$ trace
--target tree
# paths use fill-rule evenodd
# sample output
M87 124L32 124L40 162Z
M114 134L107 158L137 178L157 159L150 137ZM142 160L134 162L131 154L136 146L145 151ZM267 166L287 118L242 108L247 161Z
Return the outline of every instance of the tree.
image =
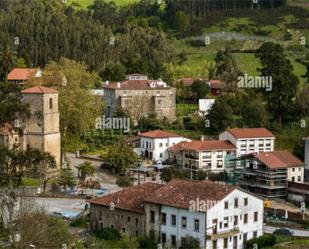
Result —
M220 96L216 100L209 112L207 116L207 120L209 121L210 126L210 130L217 132L219 132L223 131L228 127L233 125L233 112L232 108L228 105L224 97Z
M88 71L86 65L68 59L62 58L57 62L51 62L46 68L42 77L38 78L33 78L29 84L34 85L42 85L58 89L60 93L59 98L60 123L61 137L62 139L61 144L64 151L66 150L67 141L70 134L75 134L79 135L90 129L94 129L96 119L101 115L103 108L103 104L102 99L92 94L90 90L99 82L99 76L95 73Z
M120 81L124 79L125 78L125 74L126 72L125 67L121 64L119 64L109 63L104 70L102 75L103 79L111 81Z
M81 181L85 181L87 176L93 176L95 172L95 168L94 167L90 161L86 161L82 163L75 167L78 169L78 177Z
M269 110L272 114L275 120L281 125L284 118L286 118L285 121L292 113L294 108L293 104L294 102L293 100L296 94L296 91L298 87L299 81L296 75L293 74L293 67L290 61L285 56L283 47L281 45L270 42L266 42L257 50L255 56L260 59L262 67L258 69L262 76L267 76L271 77L272 81L272 91L266 91L263 95L267 101Z
M301 76L306 79L306 83L309 83L309 62L306 66L306 71L305 75Z
M199 249L200 247L199 239L197 238L195 238L191 236L188 235L182 238L182 243L180 247L178 248L181 249L189 249L187 248L194 249Z
M224 51L218 51L216 55L214 60L215 62L215 67L216 77L225 83L225 87L227 91L230 91L235 92L237 89L237 84L238 78L241 74L235 59L233 57L229 47L226 47Z
M300 115L304 117L308 117L309 115L309 84L305 84L307 85L304 85L300 92L297 94L296 99L297 108L299 111Z
M8 46L6 46L0 50L0 81L3 80L5 80L8 73L14 68L16 61L16 55L14 51Z
M137 238L135 237L124 234L121 239L120 242L120 249L134 249L139 248L139 244Z
M131 146L125 143L125 142L122 138L118 143L114 145L109 147L105 153L101 155L103 161L111 165L115 171L121 173L125 173L125 169L132 167L136 167L138 161L138 157Z
M189 24L189 19L186 14L182 11L178 11L175 13L174 20L174 24L177 30L180 31L185 31Z
M204 82L200 80L195 80L192 85L191 87L191 91L192 91L194 96L198 103L198 99L204 98L210 91L210 89L208 85Z
M120 187L125 188L133 185L133 183L132 179L128 176L119 176L116 181L116 184Z
M61 169L60 175L58 176L57 180L57 184L62 187L66 192L67 188L68 187L72 187L76 184L75 179L75 178L70 167L65 168L67 169Z
M267 118L268 114L265 106L262 101L264 100L260 97L261 96L256 95L249 101L244 101L242 105L242 116L244 125L248 127L265 127L267 124L268 119Z

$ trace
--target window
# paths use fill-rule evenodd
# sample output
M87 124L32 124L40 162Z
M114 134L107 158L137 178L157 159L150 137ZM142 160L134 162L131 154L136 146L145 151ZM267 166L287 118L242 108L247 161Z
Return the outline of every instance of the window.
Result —
M135 221L136 227L138 224L138 218L136 218Z
M257 231L254 231L253 234L253 238L257 238Z
M131 217L129 215L128 217L128 222L132 221L131 220Z
M295 178L294 175L291 179L292 182L295 182Z
M163 153L160 153L160 158L164 157L163 156Z
M194 231L199 231L199 220L198 219L194 219Z
M225 201L224 204L224 208L227 209L228 209L228 201Z
M295 172L295 168L292 168L292 171Z
M234 226L237 226L238 224L238 216L236 214L234 217Z
M150 222L153 223L155 222L155 213L156 212L152 211L151 212Z
M224 227L227 228L228 226L228 217L225 217L224 220Z
M162 100L158 100L157 104L160 106L162 106Z
M235 198L234 201L234 207L237 208L238 208L238 198Z
M122 232L125 232L127 230L124 228L122 228Z
M163 147L163 143L159 143L159 146L160 148Z
M217 154L217 158L222 158L223 156L223 152L222 151L218 151Z
M212 247L213 249L217 249L217 240L214 240L213 243Z
M300 166L298 169L300 173L302 168Z
M248 222L248 214L244 214L244 224L247 224Z
M53 107L53 99L51 98L49 98L49 109L52 109Z
M166 213L162 213L161 216L161 223L162 225L166 225Z
M298 176L298 182L302 181L301 180L301 176Z
M205 153L203 157L203 159L210 159L211 157L211 153L212 152L209 151L205 152Z
M171 240L172 246L176 246L176 236L175 235L171 235Z
M171 215L171 224L172 226L176 226L176 215Z
M245 245L247 241L247 233L244 233L243 236L243 244Z
M223 161L217 161L217 168L222 168L223 164Z
M182 217L181 222L181 226L182 228L186 228L187 226L187 218L186 217Z
M161 237L162 244L165 244L166 242L166 235L167 234L163 233L162 232Z
M254 212L254 222L257 222L258 220L258 212Z
M222 222L220 222L219 225L220 229L222 229Z
M248 204L248 198L244 198L244 206L247 206Z

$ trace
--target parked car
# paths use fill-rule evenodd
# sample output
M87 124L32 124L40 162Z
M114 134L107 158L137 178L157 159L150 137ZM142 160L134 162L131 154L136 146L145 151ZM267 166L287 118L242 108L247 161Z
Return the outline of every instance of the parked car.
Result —
M280 228L276 230L273 232L273 234L278 235L291 236L293 235L293 231L291 229L287 228Z

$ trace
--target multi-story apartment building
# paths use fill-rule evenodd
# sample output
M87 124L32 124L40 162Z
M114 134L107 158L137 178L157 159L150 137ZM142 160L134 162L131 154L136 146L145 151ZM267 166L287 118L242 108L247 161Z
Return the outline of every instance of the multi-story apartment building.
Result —
M287 151L274 151L270 152L262 152L254 153L240 157L236 163L235 170L234 168L238 183L243 187L254 193L266 198L279 198L287 196L288 185L288 181L300 183L304 182L304 163L293 155Z
M130 74L132 75L127 75L124 81L116 83L111 83L107 82L103 87L104 91L104 98L106 106L105 115L111 117L118 107L128 111L133 118L137 119L143 116L147 116L154 113L159 118L165 117L173 121L176 117L175 111L176 101L176 89L169 86L161 80L149 80L147 76L139 74Z
M153 131L145 132L140 134L140 156L151 159L157 161L157 160L164 161L168 159L168 148L182 141L192 141L189 139L181 136L174 133L169 132L160 130L155 130Z
M236 156L236 147L232 143L228 141L208 140L203 141L199 141L181 142L173 146L169 150L169 159L179 165L186 169L199 170L201 169L207 171L220 172L224 171L228 160Z
M243 155L249 154L255 152L266 152L273 151L274 149L275 136L271 132L264 128L233 128L225 131L219 135L219 140L228 140L237 148L236 155L237 157Z
M131 187L115 193L102 197L97 198L90 201L91 225L92 229L102 229L106 227L113 227L123 232L133 235L142 235L153 236L160 244L178 248L186 236L192 236L198 240L201 248L243 249L246 241L252 238L257 237L262 235L263 218L263 200L260 198L237 187L229 187L209 181L198 181L174 179L165 185L151 183L147 183L143 185Z

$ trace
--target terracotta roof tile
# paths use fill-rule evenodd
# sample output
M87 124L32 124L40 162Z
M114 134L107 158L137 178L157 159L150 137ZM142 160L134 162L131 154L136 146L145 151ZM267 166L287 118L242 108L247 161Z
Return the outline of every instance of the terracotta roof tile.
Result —
M151 195L146 198L145 202L155 203L179 208L188 209L190 208L190 201L199 199L201 201L219 201L221 200L235 189L235 187L230 187L223 185L217 184L211 181L206 180L202 181L189 180L179 179L174 179L164 186L158 189Z
M226 130L236 138L247 138L266 137L275 137L270 131L265 128L234 128Z
M209 140L205 140L207 141L192 141L184 144L182 147L187 150L199 151L218 150L236 150L236 148L231 142L227 141Z
M109 207L111 203L114 203L116 209L120 209L140 213L144 213L144 206L143 208L144 199L155 192L155 191L164 185L149 182L142 185L135 186L126 188L120 191L101 197L96 198L89 201L90 205L91 204L101 205Z
M145 132L140 134L139 136L143 137L154 138L161 138L178 137L182 137L179 135L171 132L160 130L153 130L155 131L151 131Z
M256 158L268 167L272 169L282 168L295 167L303 166L305 164L304 163L292 154L290 152L283 150L279 151L265 152L253 153L253 156Z
M210 80L209 85L212 89L223 89L225 85L222 81L218 80Z
M7 76L7 80L26 80L31 77L34 76L37 71L37 69L29 68L14 68Z
M182 141L178 143L173 145L172 146L168 148L168 151L174 152L175 153L180 151L183 150L185 144L190 142L187 141Z
M21 93L24 94L47 94L58 93L58 91L54 89L40 86L35 86L37 87L34 87L22 90Z

